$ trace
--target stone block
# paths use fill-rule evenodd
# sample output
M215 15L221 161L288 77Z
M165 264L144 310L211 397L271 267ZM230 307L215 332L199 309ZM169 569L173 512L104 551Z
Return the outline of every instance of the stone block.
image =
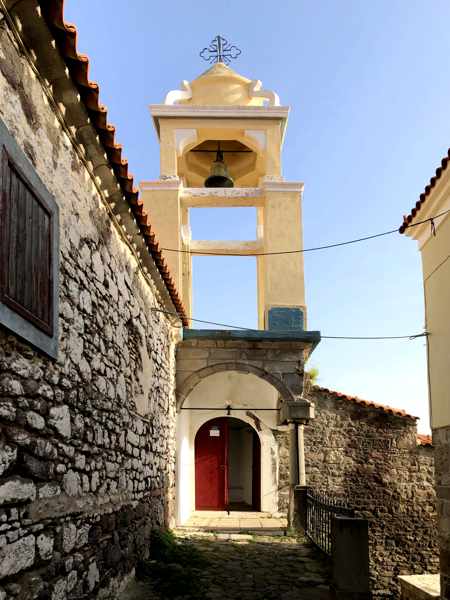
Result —
M63 437L70 438L71 434L71 430L70 411L68 406L64 405L62 406L55 406L50 409L48 422L51 426L55 428L58 433Z
M61 492L61 488L56 482L50 482L45 484L38 486L38 494L39 498L50 498L59 495Z
M76 472L71 470L63 476L63 488L66 493L70 496L76 496L80 494L81 490L81 482L80 475Z
M34 429L39 430L41 430L45 428L45 421L43 417L37 413L33 411L30 411L26 413L26 418L28 425Z
M42 560L49 560L52 558L54 541L52 536L47 533L43 533L36 537L36 541L39 555Z
M13 543L7 545L0 548L0 578L2 578L18 573L34 564L35 556L35 539L33 535L24 537Z
M289 373L297 373L299 369L299 363L296 361L284 361L280 360L278 361L264 361L264 366L267 371L274 373L282 373L280 374Z
M200 359L178 359L177 362L177 370L182 371L196 371L201 369L206 366L205 361Z
M439 574L432 575L428 574L424 574L422 575L415 575L399 576L401 595L402 600L436 600L440 598L440 578Z
M3 482L0 486L0 504L12 504L20 502L33 501L36 497L36 486L32 481L18 477L11 477Z
M67 593L67 582L64 578L60 578L55 583L52 591L51 600L66 600L67 596L66 591Z
M74 549L77 538L77 529L74 523L67 522L63 524L62 531L62 548L65 553L69 553Z
M100 580L100 576L98 568L96 562L92 562L89 566L86 579L87 579L87 583L89 592L92 592L99 581Z
M280 414L279 416L280 424L286 424L291 422L304 423L314 418L314 405L308 401L304 400L297 400L295 401L284 401L280 407Z
M0 476L7 472L8 469L13 465L17 458L17 448L8 444L4 443L0 440Z
M177 359L206 359L209 354L209 350L202 348L198 348L188 346L180 348L177 352Z

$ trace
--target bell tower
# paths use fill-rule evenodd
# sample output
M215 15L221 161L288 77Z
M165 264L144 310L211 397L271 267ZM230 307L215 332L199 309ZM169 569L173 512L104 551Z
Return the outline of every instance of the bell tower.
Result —
M303 186L301 182L283 180L281 165L281 152L290 108L281 106L277 94L262 88L261 82L241 76L225 64L239 50L224 44L225 40L217 36L214 47L204 48L202 56L215 64L192 82L182 81L181 89L168 92L163 104L150 105L150 111L160 144L160 179L153 181L145 181L140 184L141 196L158 238L163 252L183 301L188 317L192 317L192 255L211 254L257 256L258 324L260 329L293 330L306 329L303 257L301 253L282 254L302 249L302 218L301 207ZM194 207L256 207L255 239L245 241L225 240L193 240L190 233L189 210Z

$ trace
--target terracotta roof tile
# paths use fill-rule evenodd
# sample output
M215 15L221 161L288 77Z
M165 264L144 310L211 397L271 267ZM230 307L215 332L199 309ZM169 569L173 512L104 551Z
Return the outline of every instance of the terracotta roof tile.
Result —
M314 386L312 391L316 390L320 392L324 392L337 398L352 402L359 405L364 406L368 408L374 408L382 411L388 414L400 417L416 420L419 417L416 417L407 413L403 410L394 408L384 405L379 404L371 401L364 400L358 397L349 395L339 392L318 386Z
M107 122L107 108L99 102L99 85L88 78L89 60L87 56L77 52L77 30L75 26L64 22L64 0L39 0L42 14L54 37L61 54L68 68L71 77L78 89L81 99L87 110L92 123L96 130L107 155L116 177L138 223L148 249L156 264L176 309L185 326L189 324L185 310L176 289L165 260L152 232L148 216L143 208L143 203L139 198L139 191L134 186L134 178L128 171L128 161L122 157L122 146L115 141L115 127Z
M432 438L430 435L422 434L417 434L417 444L420 446L432 446Z
M441 166L436 169L435 176L431 177L429 184L425 188L415 205L411 210L410 215L404 215L402 224L399 229L399 233L403 234L409 225L413 220L416 216L429 195L449 163L450 159L450 148L449 148L446 156L441 160Z

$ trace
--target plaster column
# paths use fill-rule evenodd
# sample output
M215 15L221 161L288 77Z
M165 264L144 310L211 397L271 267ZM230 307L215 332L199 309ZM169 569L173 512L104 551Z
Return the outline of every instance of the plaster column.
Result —
M306 477L305 462L304 439L304 424L296 425L297 429L298 463L298 482L300 486L306 486Z
M292 422L289 425L289 435L290 463L289 478L290 486L292 487L299 484L299 449L297 431L297 427L296 423Z
M299 307L305 310L304 271L302 254L282 254L286 252L301 250L303 246L301 223L301 197L303 184L296 182L277 182L263 181L263 187L265 195L264 214L264 251L270 255L264 257L263 268L263 291L259 293L259 298L264 301L264 315L266 322L268 311L273 307Z
M166 261L178 291L183 294L182 299L185 303L184 295L186 290L186 284L183 288L183 266L184 254L177 252L183 249L182 241L180 236L182 221L180 204L181 182L177 177L173 179L141 182L140 187L141 197L146 211L150 216L152 229L156 236L161 248L168 248L176 251L163 251L163 255Z

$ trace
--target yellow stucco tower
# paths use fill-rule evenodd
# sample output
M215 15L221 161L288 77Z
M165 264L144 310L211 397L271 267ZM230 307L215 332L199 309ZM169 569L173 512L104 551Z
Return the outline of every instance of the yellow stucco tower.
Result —
M276 93L262 89L261 81L246 79L221 62L217 63L192 82L183 81L181 89L169 92L163 104L151 105L150 110L160 143L160 179L141 183L141 195L162 248L173 249L164 253L189 317L192 316L192 254L257 255L258 323L260 329L303 329L305 325L304 271L302 254L276 254L302 248L301 204L303 183L283 180L281 166L281 152L290 108L281 106ZM191 240L188 210L193 207L257 207L256 239L245 241ZM204 187L219 146L235 187Z

